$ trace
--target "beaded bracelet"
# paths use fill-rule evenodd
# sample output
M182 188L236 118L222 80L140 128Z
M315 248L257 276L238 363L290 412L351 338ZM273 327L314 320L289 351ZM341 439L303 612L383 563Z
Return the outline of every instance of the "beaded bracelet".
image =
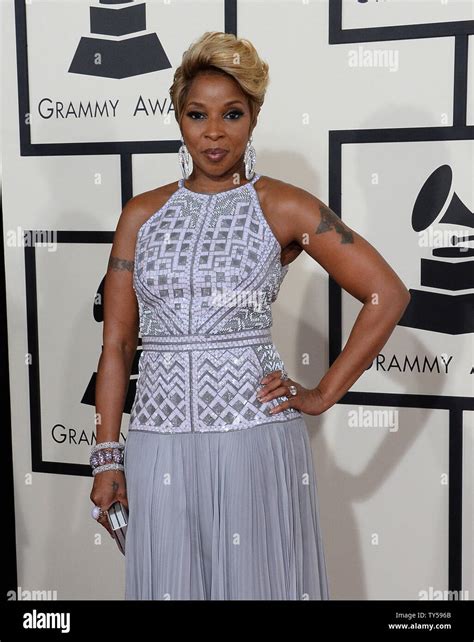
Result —
M112 464L107 464L95 467L92 471L93 476L94 476L98 473L103 472L109 470L119 470L123 471L125 467L121 464L115 463L110 463Z
M111 463L113 462L119 464L123 463L124 457L123 450L118 449L114 448L115 449L108 450L104 452L103 450L93 454L90 457L90 464L92 468L95 468L102 465Z
M97 444L91 449L90 464L93 470L93 475L95 472L101 472L104 470L116 469L124 463L124 445L117 442L104 442Z

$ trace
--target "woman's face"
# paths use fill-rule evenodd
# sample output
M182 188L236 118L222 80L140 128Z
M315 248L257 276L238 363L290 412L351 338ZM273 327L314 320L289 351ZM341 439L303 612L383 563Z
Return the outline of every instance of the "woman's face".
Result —
M193 80L186 99L181 119L181 130L184 141L193 160L192 178L212 178L222 177L241 172L243 167L243 156L251 131L250 111L246 97L233 79L219 74L201 73ZM212 149L217 150L214 155L205 152Z

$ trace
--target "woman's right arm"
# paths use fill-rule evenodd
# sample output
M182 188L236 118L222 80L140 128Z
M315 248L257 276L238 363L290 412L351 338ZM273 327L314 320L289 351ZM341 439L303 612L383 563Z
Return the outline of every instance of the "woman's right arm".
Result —
M146 200L138 196L128 201L121 214L115 233L105 278L103 308L104 314L102 350L99 358L95 394L96 420L96 442L119 441L124 404L129 385L131 369L138 343L139 319L138 305L133 285L134 254L138 229L146 216ZM95 504L106 510L118 499L128 509L124 471L110 470L100 472L95 475L90 498ZM112 534L107 520L103 519L100 523Z

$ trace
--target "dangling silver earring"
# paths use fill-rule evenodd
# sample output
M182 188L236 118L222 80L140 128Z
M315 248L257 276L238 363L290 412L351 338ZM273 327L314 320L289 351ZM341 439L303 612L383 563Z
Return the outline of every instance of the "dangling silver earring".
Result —
M187 179L190 175L192 173L193 167L192 157L189 153L184 141L183 137L181 135L181 141L182 143L180 147L178 152L178 156L183 178Z
M254 169L256 161L256 153L255 148L251 145L252 139L252 135L247 143L245 152L244 156L245 170L245 177L249 180L253 177L254 173Z

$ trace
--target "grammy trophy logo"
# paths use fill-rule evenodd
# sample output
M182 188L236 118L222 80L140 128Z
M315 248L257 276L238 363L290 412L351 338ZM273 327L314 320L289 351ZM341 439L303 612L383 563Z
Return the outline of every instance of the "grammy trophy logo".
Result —
M101 0L97 4L90 5L90 24L91 36L82 36L68 71L74 73L101 77L121 79L169 68L171 64L156 33L146 33L146 6L144 2L125 2L121 0Z

